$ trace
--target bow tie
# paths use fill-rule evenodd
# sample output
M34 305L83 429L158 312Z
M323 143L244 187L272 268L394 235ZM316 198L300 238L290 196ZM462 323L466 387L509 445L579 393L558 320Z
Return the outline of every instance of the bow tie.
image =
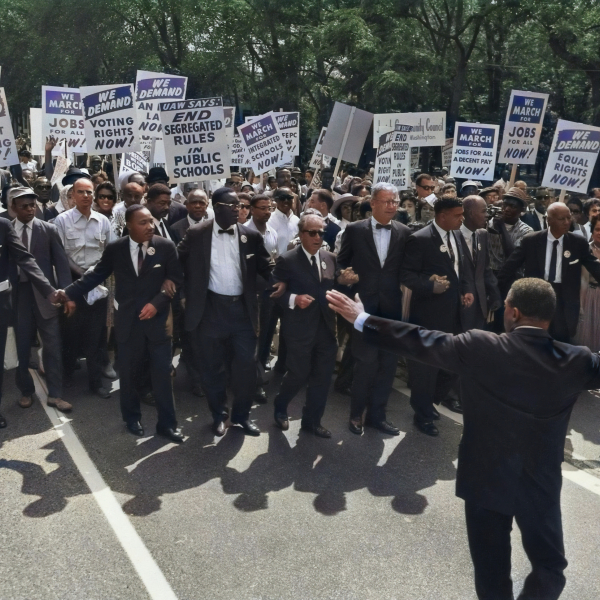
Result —
M224 230L220 229L218 230L218 234L220 234L225 233L230 235L234 235L235 231L234 228L232 228L230 229Z
M377 230L382 229L391 230L391 224L383 225L378 223L377 222L376 227Z

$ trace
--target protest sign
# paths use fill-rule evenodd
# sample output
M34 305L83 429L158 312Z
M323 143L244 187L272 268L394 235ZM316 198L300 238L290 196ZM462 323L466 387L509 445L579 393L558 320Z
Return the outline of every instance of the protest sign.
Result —
M385 182L392 184L401 190L410 188L410 172L411 160L410 147L408 143L408 139L411 127L406 125L397 125L395 130L384 134L380 136L374 171L374 183Z
M187 77L175 76L168 74L138 70L136 75L135 98L139 131L142 136L157 137L162 137L162 128L159 111L159 103L173 100L183 100L186 94L187 82Z
M84 124L83 106L81 102L80 90L76 88L42 86L42 109L43 113L42 132L44 143L51 137L66 141L68 152L74 152L83 153L87 152L86 143L86 132Z
M228 143L230 147L233 142L235 127L234 128L235 114L235 107L224 107L225 126Z
M0 88L0 166L9 166L18 164L19 160L11 122L6 98L4 88Z
M477 178L486 181L493 179L496 159L499 126L488 124L475 124L456 122L452 158L450 168L450 176L464 178Z
M386 131L394 130L396 124L410 125L412 128L408 142L411 147L438 146L444 146L446 137L446 111L440 111L437 112L401 113L379 114L375 114L373 124L374 137L373 141L374 147L378 142L379 136Z
M419 170L420 152L420 148L416 147L411 147L411 161L410 165L411 169L411 172L415 172Z
M127 172L135 172L148 173L149 168L148 155L142 152L123 153L120 166L120 174Z
M42 133L42 108L30 108L30 123L31 145L31 151L33 155L45 155L45 142Z
M498 161L502 163L525 164L535 164L536 160L544 116L548 100L548 94L512 90L507 112L502 142Z
M250 166L249 158L247 154L246 147L242 140L240 135L234 135L233 141L230 145L230 166L237 166L241 168Z
M453 138L447 138L444 145L442 149L442 167L449 167L451 163L452 154L453 146L454 141Z
M64 155L56 157L56 162L54 166L53 174L51 180L51 186L62 180L68 169L71 163L70 159L66 158Z
M278 113L274 113L279 129L283 138L285 139L287 152L292 156L299 156L299 136L300 132L299 127L299 112L282 112Z
M226 131L224 110L222 106L204 108L204 99L190 100L160 103L160 115L163 128L163 138L167 168L172 182L177 183L218 179L230 176L229 151Z
M246 149L251 166L256 176L287 162L292 158L286 149L285 141L280 132L273 114L267 113L252 120L238 128L242 142Z
M600 128L559 119L550 151L543 179L542 186L564 190L586 193L592 172L597 159L600 148Z
M309 164L310 168L320 168L322 163L324 167L329 167L331 161L331 157L323 155L321 150L323 142L327 129L326 127L322 127L320 134L314 149L312 157Z
M322 145L323 154L337 158L336 171L342 160L358 165L367 135L373 120L373 114L339 102L335 102ZM394 129L393 125L387 129Z
M84 107L85 127L88 153L94 153L113 154L140 151L139 133L137 125L133 88L133 84L90 86L80 88L81 97Z

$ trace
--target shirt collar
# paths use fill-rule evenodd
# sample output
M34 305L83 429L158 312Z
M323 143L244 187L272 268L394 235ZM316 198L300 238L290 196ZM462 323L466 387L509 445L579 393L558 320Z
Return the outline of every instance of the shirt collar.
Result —
M371 215L371 220L372 226L375 230L378 224L382 226L382 227L386 227L384 225L380 223L372 216ZM388 225L391 225L391 220L389 224L388 222Z
M188 213L187 218L190 225L191 226L192 226L199 223L201 221L198 221L194 220Z
M30 229L34 228L33 227L34 221L36 220L35 216L34 219L28 223L26 224L23 223L17 219L14 220L14 226L16 230L21 231L24 227L28 227Z
M463 237L467 238L471 238L473 236L474 232L472 231L464 225L464 222L461 226L460 230L463 235Z
M213 231L213 236L219 236L218 232L221 228L216 221L217 220L214 220ZM234 230L235 233L237 227L237 223L232 224L227 230L235 229Z
M434 219L432 222L437 231L444 242L446 241L446 237L449 233L441 228Z
M75 206L72 210L71 208L73 219L76 223L78 221L82 218L86 218ZM100 214L93 210L91 210L90 213L89 220L93 219L98 220L98 214Z
M559 238L555 238L552 234L550 230L550 229L547 230L548 234L548 242L553 242L557 240L559 242L559 246L562 246L563 244L564 238L564 234Z
M313 255L306 251L306 250L301 244L301 247L303 251L307 257L310 263ZM317 263L319 260L319 254L320 250L319 250L315 253L314 257L315 256Z
M132 253L134 250L138 251L138 242L135 242L130 236L129 240L130 250ZM147 249L149 244L149 242L147 241L142 243L142 244L146 250Z
M535 326L518 326L514 328L514 330L519 329L525 328L532 329L543 329L543 328Z
M287 215L281 211L277 208L276 207L274 214L278 214L279 217L283 219L290 221L294 213L291 210L289 215Z

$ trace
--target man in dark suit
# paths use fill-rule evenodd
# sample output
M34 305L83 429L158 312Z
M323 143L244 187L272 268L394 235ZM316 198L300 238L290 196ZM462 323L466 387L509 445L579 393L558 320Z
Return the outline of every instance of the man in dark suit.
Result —
M68 411L72 408L70 404L62 399L62 351L58 308L41 295L32 285L25 272L19 270L15 261L11 263L10 279L14 295L14 305L16 309L16 342L19 365L16 371L16 383L22 395L18 404L24 408L30 407L34 401L35 389L34 382L29 371L29 363L32 339L37 329L42 340L43 348L43 361L48 391L48 404L62 411ZM32 254L41 270L53 287L66 288L72 281L69 262L56 227L35 217L37 209L37 195L29 188L19 188L12 194L12 205L16 218L13 224L16 233L25 248ZM70 302L64 309L69 316L75 308L75 302Z
M459 230L463 219L462 200L449 196L444 196L434 204L435 218L429 225L415 233L408 239L402 271L402 283L412 290L410 310L410 321L418 325L455 334L463 332L464 328L462 306L470 307L474 300L472 282L469 278L470 273L465 267L462 235ZM432 404L441 402L454 412L462 412L459 399L448 397L451 388L457 384L456 375L409 359L408 363L411 386L411 405L415 411L414 423L421 432L436 437L439 433L433 421L440 416Z
M171 227L171 223L167 219L172 202L169 188L165 184L156 183L151 186L146 195L146 206L154 218L154 233L172 241L176 244L181 240L179 236ZM187 213L184 207L180 205L184 211L186 217Z
M208 203L208 199L205 191L200 189L192 189L183 203L187 211L186 218L179 220L172 225L171 230L177 235L180 240L184 237L189 227L195 225L208 218L207 213ZM173 201L171 204L175 204Z
M230 417L231 423L240 425L248 435L260 436L260 429L248 418L257 382L256 351L258 328L258 311L256 281L258 275L269 282L272 277L269 256L260 233L238 224L239 200L231 188L219 188L212 196L215 218L190 228L178 247L179 257L185 273L184 295L185 299L185 330L193 333L194 358L202 378L203 386L214 421L213 432L220 437L226 432L225 422L229 415L227 407L225 360L228 347L233 347L231 382L234 398ZM284 283L275 285L283 293Z
M325 227L324 219L315 215L304 215L299 223L300 246L286 253L278 259L273 278L286 284L286 292L278 300L283 309L282 322L282 331L287 343L286 365L287 369L274 402L274 415L277 426L286 431L289 427L287 408L290 402L305 384L307 385L301 428L323 438L331 438L331 432L321 425L330 383L335 365L337 346L335 334L335 314L329 307L324 293L332 288L335 280L336 266L335 255L321 248Z
M0 217L0 364L3 368L8 326L11 316L11 298L9 277L11 265L11 260L15 262L43 298L47 299L51 302L56 302L57 294L55 289L45 276L33 257L26 249L17 235L11 223L6 219ZM0 367L0 400L1 398L4 369ZM0 414L0 429L7 426L6 419Z
M486 229L487 217L487 205L485 200L478 196L468 196L463 201L464 221L460 228L463 244L464 266L469 272L469 277L474 283L474 303L469 307L463 307L463 313L462 320L465 331L472 329L484 329L488 312L497 310L501 305L501 298L496 278L490 268L488 246L488 233Z
M151 380L158 413L157 433L176 443L182 443L184 438L177 426L173 397L171 377L172 364L171 341L166 329L166 322L169 312L169 296L160 289L167 279L177 286L181 285L183 277L175 246L172 242L154 234L154 220L148 209L140 205L131 205L125 212L129 235L118 239L107 246L95 268L61 292L62 300L78 299L115 273L115 332L118 349L121 412L128 430L135 435L144 436L139 398L135 390L136 380L140 375L140 366L145 356L149 355Z
M329 247L330 251L334 251L336 237L341 228L332 219L329 212L333 205L333 197L330 191L325 189L317 189L312 191L311 195L306 202L305 208L312 208L318 210L322 215L325 221L325 234L323 240Z
M531 212L525 212L520 218L520 220L527 224L535 231L541 231L547 229L547 208L552 201L552 197L548 189L540 187L536 191L534 203L534 210Z
M479 599L512 600L511 561L511 533L513 518L520 528L523 546L532 566L519 598L553 600L558 598L565 584L564 570L566 566L560 508L561 466L569 420L573 405L581 391L600 388L600 357L584 347L576 347L553 340L547 331L557 302L552 287L545 281L525 278L513 285L506 300L505 321L506 335L474 330L457 336L370 316L348 298L335 292L328 293L329 304L364 332L367 342L437 367L455 372L461 376L464 410L464 429L458 456L456 495L465 500L467 533L475 572L475 586Z
M356 290L372 313L386 318L402 319L402 295L400 289L400 276L406 242L410 234L410 228L394 220L399 202L396 187L387 183L373 185L371 198L372 218L349 224L343 234L340 252L337 259L339 272L337 282L342 285L356 285ZM391 392L397 364L397 356L392 353L378 350L365 344L360 334L352 334L352 343L354 362L349 430L358 435L363 434L363 424L374 427L385 433L399 435L399 429L386 420L386 405ZM366 409L366 416L363 423L363 414Z
M585 238L570 232L571 216L569 208L560 201L550 205L547 212L548 222L548 230L529 233L523 239L520 246L515 249L500 271L498 278L501 289L507 289L514 280L519 269L524 266L524 277L536 277L550 282L556 294L557 304L556 311L550 327L550 333L557 340L567 342L575 335L579 317L580 306L581 266L585 267L592 277L596 278L600 277L600 263L593 255Z

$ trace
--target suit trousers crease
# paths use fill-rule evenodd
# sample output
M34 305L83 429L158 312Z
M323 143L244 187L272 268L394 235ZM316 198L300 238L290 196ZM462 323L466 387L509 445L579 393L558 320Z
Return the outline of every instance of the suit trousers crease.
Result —
M162 428L176 428L177 424L175 413L171 374L172 362L172 351L171 338L166 335L163 339L155 340L149 339L146 333L144 323L138 320L132 323L130 334L127 340L118 344L118 358L120 381L120 401L123 420L129 422L141 420L140 400L137 391L138 381L144 374L144 369L148 368L158 415L157 424Z
M302 387L306 385L306 398L302 413L302 423L307 426L314 427L319 426L324 412L330 384L335 366L337 347L336 339L321 314L319 318L319 324L313 339L301 339L293 338L287 339L286 372L282 380L280 389L274 402L275 413L287 414L287 408L292 399L298 394Z
M570 343L571 336L570 334L565 312L565 303L563 293L562 284L551 283L556 295L556 306L555 313L550 325L549 332L554 339L561 342Z
M229 413L227 406L227 379L225 365L229 347L231 352L231 378L230 383L233 394L231 417L233 421L248 420L255 392L257 379L256 358L257 338L247 309L242 299L233 302L208 294L206 305L202 319L193 336L194 357L202 379L202 384L213 417L216 421L225 420Z
M48 389L48 396L62 398L62 353L59 318L58 313L45 320L42 315L37 304L31 282L20 282L18 286L17 299L16 332L17 352L19 365L16 371L15 377L17 386L24 396L31 396L35 391L35 385L29 370L30 355L33 336L37 328L42 341L42 357Z
M11 316L10 292L5 292L0 294L0 368L0 402L2 397L2 388L4 373L4 362L7 337L7 331Z

